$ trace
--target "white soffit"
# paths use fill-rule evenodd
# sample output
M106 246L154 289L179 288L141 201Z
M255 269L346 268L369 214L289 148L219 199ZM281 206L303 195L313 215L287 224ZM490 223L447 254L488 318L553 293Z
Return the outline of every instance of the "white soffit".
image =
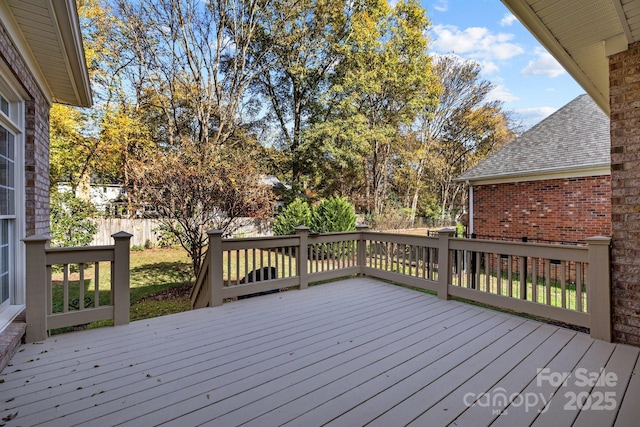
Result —
M81 106L90 106L92 102L90 84L85 59L75 0L5 0L9 7L11 21L7 26L13 25L15 32L11 34L16 45L24 56L31 56L30 65L44 90L49 92L52 101L67 104Z
M609 72L608 55L626 50L629 44L640 40L640 1L634 0L501 0L512 11L529 30L563 66L605 112L609 114Z

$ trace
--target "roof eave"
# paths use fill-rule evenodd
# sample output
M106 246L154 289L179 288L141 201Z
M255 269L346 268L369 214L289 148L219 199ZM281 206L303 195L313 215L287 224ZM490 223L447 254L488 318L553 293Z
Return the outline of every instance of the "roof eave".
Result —
M53 9L55 16L64 45L64 50L67 56L67 67L75 86L76 100L57 99L54 92L54 100L61 103L72 104L83 107L90 107L92 104L92 95L89 75L84 52L82 36L76 7L75 0L52 0Z
M603 93L593 82L568 53L565 49L534 12L527 3L520 0L501 0L504 4L538 40L592 98L601 109L608 115L610 114L609 93Z
M598 176L610 174L610 163L601 163L603 164L585 165L566 168L552 168L544 170L528 171L520 171L516 173L508 173L496 175L489 175L469 177L462 175L454 179L455 182L467 182L473 185L479 185L512 182L517 182L568 178L573 178L589 176Z

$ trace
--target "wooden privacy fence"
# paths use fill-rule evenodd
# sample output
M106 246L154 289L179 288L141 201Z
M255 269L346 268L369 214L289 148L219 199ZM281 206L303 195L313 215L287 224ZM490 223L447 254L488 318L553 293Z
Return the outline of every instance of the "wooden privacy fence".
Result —
M81 325L102 320L113 320L114 325L129 324L130 292L130 245L131 233L120 232L113 235L114 245L64 248L48 248L49 236L32 236L24 239L28 264L26 275L26 313L27 327L25 341L30 342L41 341L47 338L48 331L59 328Z
M359 226L355 232L323 234L310 234L307 227L298 227L296 235L291 236L233 239L222 239L219 231L209 231L209 250L191 295L192 308L221 305L225 299L291 287L306 288L310 283L356 275L364 275L432 291L444 299L456 297L589 328L593 338L611 341L610 274L610 237L588 238L586 246L571 246L452 238L455 230L443 229L434 237L367 231L367 226Z

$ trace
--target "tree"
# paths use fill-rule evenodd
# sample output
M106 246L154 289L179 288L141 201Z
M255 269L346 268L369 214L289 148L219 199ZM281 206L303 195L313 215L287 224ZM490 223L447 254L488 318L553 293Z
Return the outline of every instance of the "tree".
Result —
M513 124L499 101L489 99L489 94L493 87L490 82L480 79L480 67L478 63L453 56L439 57L435 64L435 72L438 77L441 88L438 103L427 109L422 113L412 133L407 137L404 154L400 157L403 161L402 167L406 185L405 200L411 202L412 218L416 214L419 198L425 191L435 193L438 201L441 220L461 204L462 183L454 183L454 178L503 145L513 137Z
M317 122L313 130L311 141L322 149L316 150L319 155L345 165L355 165L362 170L362 180L358 185L363 189L366 211L376 214L383 212L389 200L390 189L390 178L393 174L392 163L403 130L410 126L420 112L436 102L437 86L431 67L431 60L427 53L427 39L425 35L429 23L424 10L416 0L401 1L391 10L386 0L368 0L356 3L351 18L351 26L347 41L342 48L344 58L335 68L329 100L325 108L326 116Z
M53 105L50 112L50 182L52 186L62 181L69 183L73 192L85 193L91 181L97 180L111 183L121 178L122 160L118 154L121 150L121 140L100 137L104 128L123 125L105 118L110 108L110 95L118 88L122 89L117 78L117 72L120 50L117 37L117 26L109 10L101 0L83 0L78 2L78 9L83 36L83 45L96 106L92 109L83 109L57 104Z
M229 235L233 230L233 220L240 216L266 216L272 209L270 189L258 182L262 172L252 160L257 147L255 119L261 108L246 92L256 75L260 56L248 56L249 48L256 37L260 14L271 6L271 0L224 0L208 3L197 0L150 0L139 2L113 0L117 7L123 61L120 72L129 77L127 83L134 99L120 98L122 104L113 115L130 121L145 132L123 135L128 144L123 153L128 155L127 184L129 193L140 206L151 205L159 212L166 228L174 233L191 258L195 274L198 274L207 242L206 231L210 228L219 228ZM122 133L112 130L102 135L116 140Z
M246 90L256 75L258 58L249 57L248 50L256 36L258 21L261 11L271 3L267 0L224 0L206 3L199 0L149 0L142 2L116 0L120 20L131 63L126 66L134 72L145 76L136 92L158 130L155 137L159 143L178 148L183 143L194 143L206 151L227 143L241 122L250 116L256 103L245 97Z
M252 83L253 91L265 100L269 109L268 120L278 128L278 144L280 149L287 154L288 161L283 168L290 173L294 189L302 186L303 175L308 174L310 165L303 147L303 134L317 116L323 93L328 89L328 78L341 55L338 49L347 35L348 22L347 11L349 3L344 0L278 0L267 7L259 22L259 37L255 38L250 51L259 63L257 78Z
M198 274L208 242L206 232L211 229L220 229L225 237L234 232L239 226L236 221L238 217L264 217L271 214L273 205L270 187L259 182L259 175L244 153L233 150L219 150L215 155L202 157L198 150L184 149L179 151L165 153L157 152L144 159L134 170L133 180L137 183L137 200L146 201L159 213L159 220L165 229L173 234L191 258L194 274Z

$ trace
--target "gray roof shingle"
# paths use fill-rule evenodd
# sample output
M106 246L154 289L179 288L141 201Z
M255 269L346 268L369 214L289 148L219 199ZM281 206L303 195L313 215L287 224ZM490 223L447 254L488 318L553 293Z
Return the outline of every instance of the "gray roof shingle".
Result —
M610 131L609 118L588 95L584 94L579 96L481 162L458 177L457 181L467 180L471 181L514 176L533 176L548 173L607 166L610 165Z

